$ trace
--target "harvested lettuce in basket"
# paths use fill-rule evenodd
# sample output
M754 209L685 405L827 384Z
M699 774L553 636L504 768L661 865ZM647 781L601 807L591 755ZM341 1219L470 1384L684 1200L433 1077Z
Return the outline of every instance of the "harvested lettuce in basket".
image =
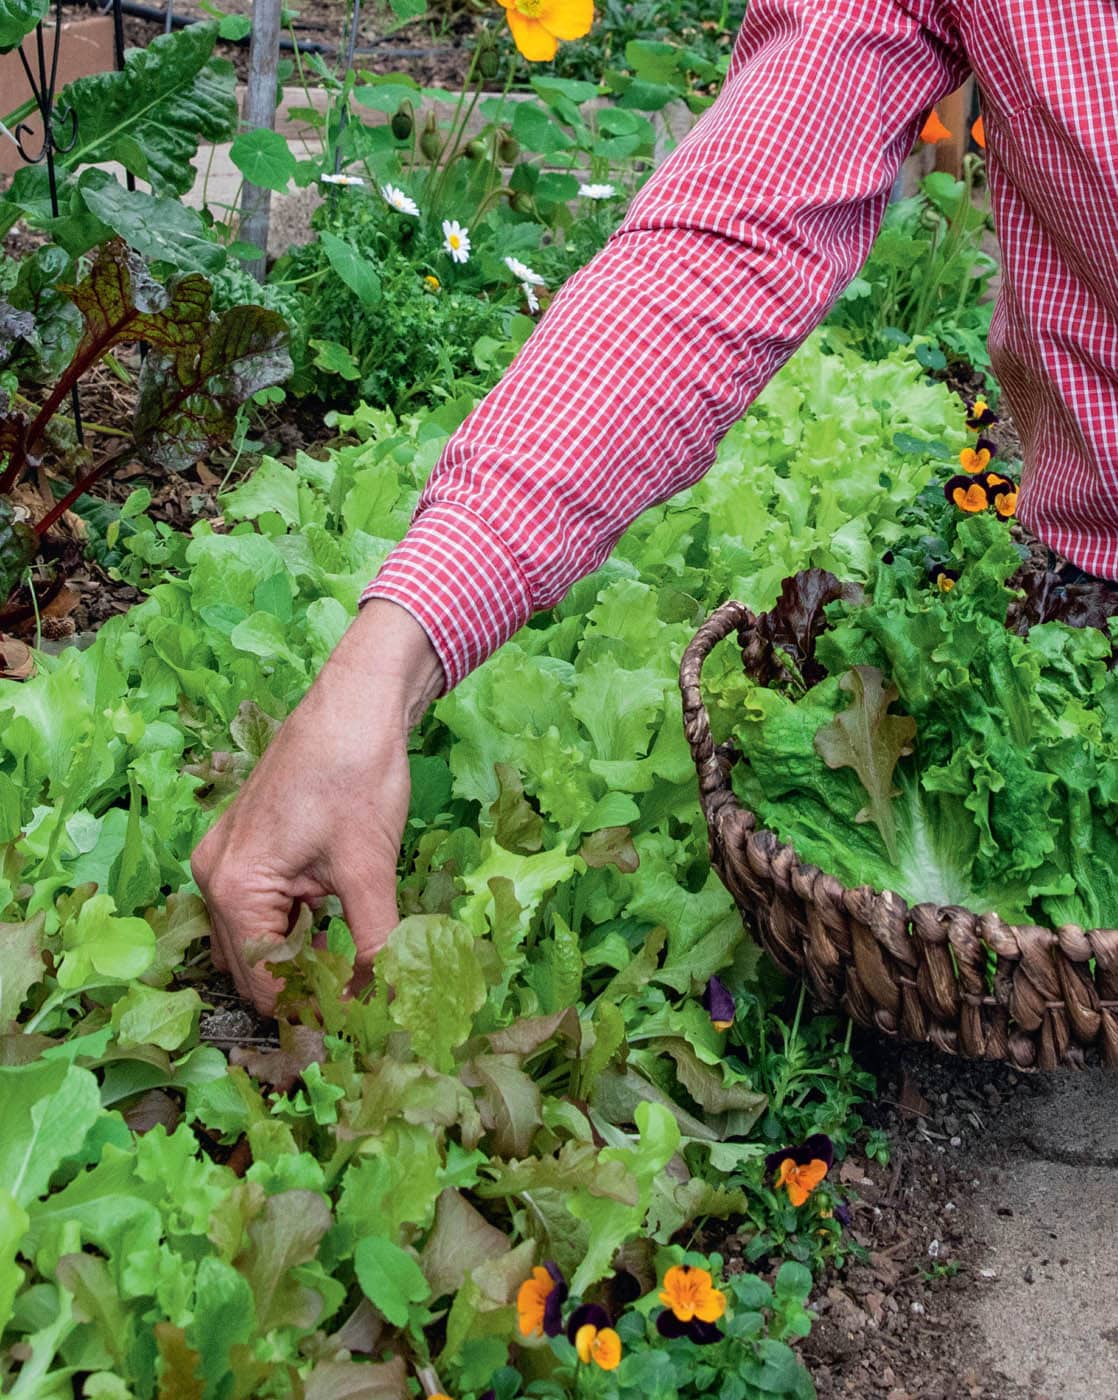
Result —
M1008 921L1118 928L1118 670L1110 668L1117 618L1110 637L1095 628L1046 622L1022 636L1006 628L1007 608L1015 595L1005 586L1021 559L1004 526L989 516L962 521L955 540L959 577L946 592L908 558L881 565L865 598L817 571L790 580L778 608L764 618L745 655L746 673L723 688L717 703L743 754L732 779L739 799L800 856L849 884L894 890L912 903L928 901L996 912Z

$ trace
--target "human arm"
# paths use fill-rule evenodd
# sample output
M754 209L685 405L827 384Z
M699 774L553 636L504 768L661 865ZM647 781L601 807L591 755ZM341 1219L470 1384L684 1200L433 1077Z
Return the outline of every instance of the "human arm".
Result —
M823 316L868 255L897 173L931 104L960 81L966 68L941 0L752 0L720 98L637 196L622 226L599 256L567 283L504 379L453 436L427 486L411 529L365 594L405 606L430 635L451 687L524 624L533 611L555 604L576 579L598 567L635 515L691 484L708 470L722 435Z
M193 871L211 912L214 961L232 974L240 991L265 1012L272 1011L279 986L259 962L250 966L249 947L261 950L284 939L297 908L332 893L339 897L357 949L357 973L362 976L397 919L395 887L396 864L409 801L408 733L443 686L442 670L425 633L405 611L387 601L369 603L349 628L305 698L285 722L235 800L201 842L192 859Z

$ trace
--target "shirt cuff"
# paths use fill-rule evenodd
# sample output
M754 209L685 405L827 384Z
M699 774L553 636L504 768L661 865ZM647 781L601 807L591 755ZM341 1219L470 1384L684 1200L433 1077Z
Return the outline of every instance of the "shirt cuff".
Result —
M499 536L474 514L458 505L434 504L421 510L404 539L389 555L377 575L361 595L361 605L374 598L387 599L405 608L426 632L442 664L448 692L526 623L533 611L529 589L516 560Z

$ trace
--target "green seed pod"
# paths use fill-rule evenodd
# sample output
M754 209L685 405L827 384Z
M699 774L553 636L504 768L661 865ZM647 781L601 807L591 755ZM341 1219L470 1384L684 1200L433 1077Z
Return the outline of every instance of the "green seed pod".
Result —
M419 143L422 154L429 160L436 160L441 153L442 142L438 132L436 120L433 111L428 116Z
M515 191L509 199L510 208L517 213L531 214L535 212L535 203L531 196L523 191Z
M497 145L497 154L500 161L505 164L512 164L518 157L521 149L518 141L507 131L502 131L499 137Z
M392 118L390 124L393 135L400 140L407 140L412 134L414 127L414 121L413 110L410 102L405 100Z
M472 161L483 159L487 154L487 150L485 144L481 139L476 138L467 143L463 150L463 154L465 158Z
M487 47L479 53L477 61L478 71L487 79L494 79L500 71L500 58L495 50Z

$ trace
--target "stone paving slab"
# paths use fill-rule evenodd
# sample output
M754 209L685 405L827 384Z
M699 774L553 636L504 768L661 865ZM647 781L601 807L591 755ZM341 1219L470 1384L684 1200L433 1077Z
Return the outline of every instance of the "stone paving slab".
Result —
M1055 1073L1039 1083L1039 1092L1022 1105L1022 1111L1005 1128L1039 1156L1049 1161L1085 1166L1118 1167L1118 1072L1099 1071ZM1113 1190L1118 1197L1118 1177L1116 1173Z
M987 1266L995 1275L975 1311L995 1367L1028 1390L1033 1400L1118 1400L1118 1190L1118 1177L1110 1168L1022 1158L1009 1163L995 1198L974 1203L992 1250ZM1082 1103L1081 1091L1072 1091L1071 1104Z

